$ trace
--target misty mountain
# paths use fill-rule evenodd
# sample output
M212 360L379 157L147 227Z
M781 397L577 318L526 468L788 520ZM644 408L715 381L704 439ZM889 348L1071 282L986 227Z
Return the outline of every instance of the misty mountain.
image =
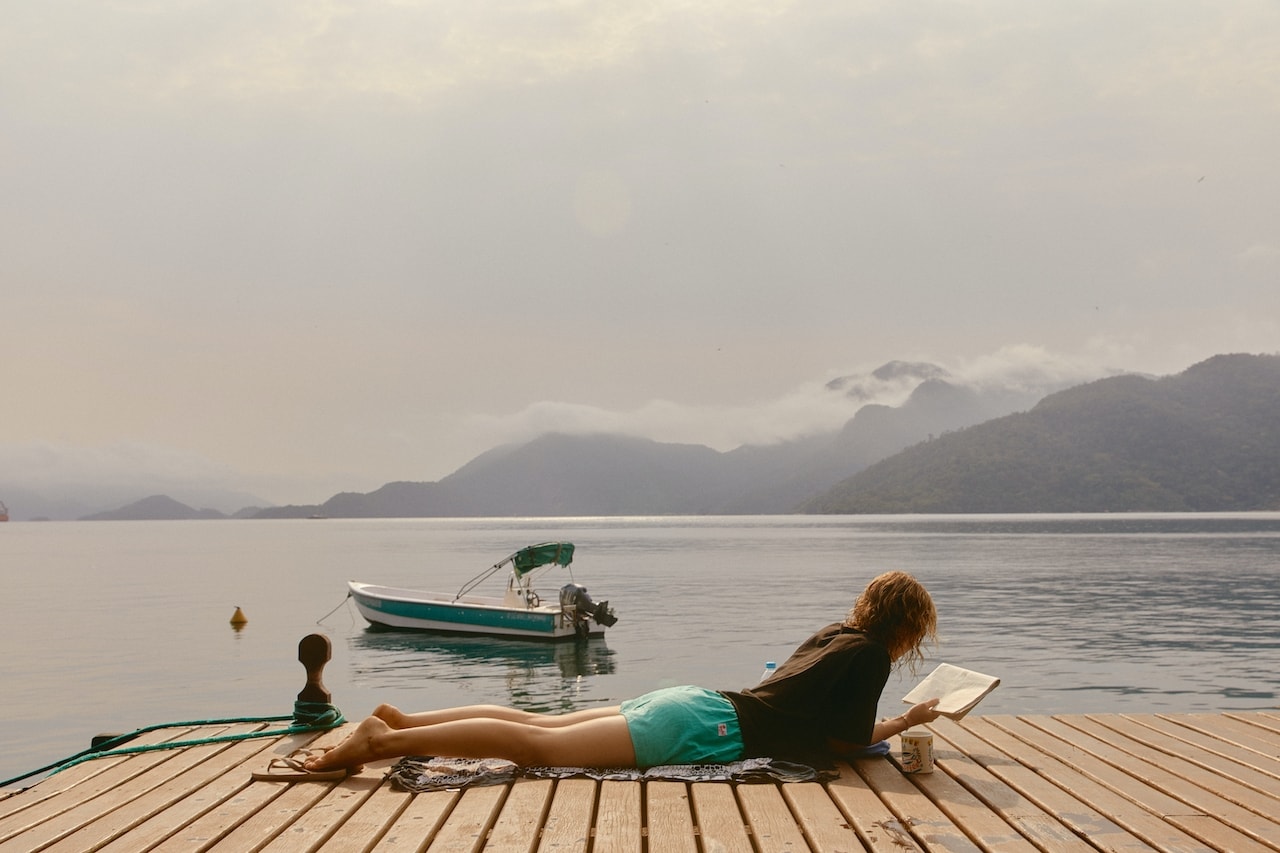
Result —
M88 521L133 520L181 520L204 519L226 519L226 515L214 509L195 509L164 495L155 495L140 500L118 509L91 514L80 519Z
M924 439L1031 406L1043 396L1043 390L980 389L953 383L941 367L921 363L891 362L865 377L848 377L828 383L828 390L857 400L883 398L886 387L899 387L909 394L901 405L865 404L840 431L769 445L748 445L723 453L701 445L675 444L615 435L546 434L526 443L493 448L437 482L392 482L370 493L341 493L318 505L278 507L260 511L256 517L421 517L712 514L784 514L868 465Z
M486 452L446 478L434 483L394 482L367 494L341 493L317 507L280 507L260 511L258 518L293 517L316 513L331 517L424 517L694 514L711 512L709 501L727 491L719 482L733 474L718 452L703 446L664 444L644 439L605 435L579 436L548 434L524 444L500 447Z
M1218 355L1177 375L1155 379L1131 375L1103 379L1050 395L1028 412L1007 415L912 447L863 470L802 506L802 511L827 513L1056 512L1109 511L1235 511L1280 509L1280 355Z
M838 431L771 445L748 445L723 453L701 445L672 444L622 436L547 434L528 442L493 448L438 482L392 482L370 493L342 492L320 505L241 510L236 517L423 517L785 513L948 512L1150 511L1280 509L1280 356L1217 356L1172 377L1115 376L1042 396L1039 391L984 388L961 384L933 365L893 362L870 375L833 380L827 390L857 399L884 399L895 386L906 395L901 405L866 404ZM153 498L93 518L165 518L220 517L220 513Z
M0 494L8 505L15 520L74 520L116 511L138 500L139 495L166 495L187 506L208 507L219 513L230 515L238 508L253 505L260 506L270 503L247 492L208 487L192 484L176 489L172 483L152 482L130 485L99 482L88 480L35 489L5 482L0 474Z

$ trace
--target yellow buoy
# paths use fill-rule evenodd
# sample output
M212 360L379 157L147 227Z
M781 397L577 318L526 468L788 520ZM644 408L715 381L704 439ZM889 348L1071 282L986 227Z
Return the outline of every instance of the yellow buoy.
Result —
M238 626L241 626L247 623L247 618L239 606L237 606L230 620L230 624Z

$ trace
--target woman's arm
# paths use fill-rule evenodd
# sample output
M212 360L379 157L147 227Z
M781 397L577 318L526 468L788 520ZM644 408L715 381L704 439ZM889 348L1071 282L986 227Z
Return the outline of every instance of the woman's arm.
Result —
M940 700L936 698L916 705L898 717L882 720L874 725L871 742L876 743L894 735L899 734L913 727L935 721L940 714L934 709ZM828 747L837 755L853 755L866 748L866 745L853 744L828 738Z
M934 709L939 702L939 698L935 698L913 706L902 715L878 722L873 729L872 741L877 742L893 735L899 734L915 726L933 722L940 714Z

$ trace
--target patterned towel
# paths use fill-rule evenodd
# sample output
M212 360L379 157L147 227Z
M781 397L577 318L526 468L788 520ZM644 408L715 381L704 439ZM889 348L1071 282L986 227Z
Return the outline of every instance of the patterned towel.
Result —
M576 767L520 767L502 759L463 759L413 756L400 759L390 770L390 779L396 787L414 793L501 784L520 778L560 779L587 778L603 781L638 781L667 780L691 782L720 781L747 783L823 782L838 778L840 771L766 758L753 758L725 764L666 765L643 770L623 768L600 769ZM867 756L885 754L881 751L878 744L865 750Z

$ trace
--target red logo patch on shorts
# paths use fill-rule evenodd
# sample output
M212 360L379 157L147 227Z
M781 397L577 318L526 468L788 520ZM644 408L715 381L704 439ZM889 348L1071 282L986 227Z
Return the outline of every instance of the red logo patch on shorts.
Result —
M722 737L727 735L727 725L724 723L720 723L718 726L718 735Z

